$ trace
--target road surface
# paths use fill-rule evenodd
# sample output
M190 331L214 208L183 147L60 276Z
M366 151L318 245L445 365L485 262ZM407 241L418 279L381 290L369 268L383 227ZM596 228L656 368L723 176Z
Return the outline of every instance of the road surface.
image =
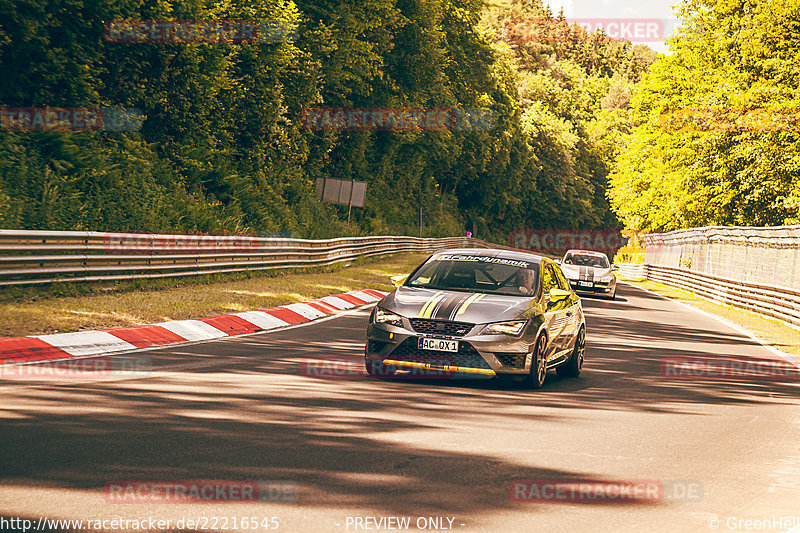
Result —
M798 380L786 378L726 380L665 376L665 359L683 358L776 360L774 355L744 335L711 318L631 286L620 285L616 302L584 298L588 332L586 366L580 379L559 378L552 372L543 390L533 391L491 381L369 380L360 370L368 309L285 330L133 354L150 365L144 373L93 379L77 378L4 381L0 387L0 515L6 519L172 519L170 531L203 531L185 525L187 519L217 518L217 531L232 529L233 517L273 518L278 531L381 531L424 528L476 532L511 531L755 531L749 520L768 520L781 532L800 524L800 413ZM109 498L109 482L219 480L278 482L297 497L254 503L121 503ZM552 481L611 488L604 498L585 492L534 494ZM658 497L613 497L615 488L638 484L660 487Z

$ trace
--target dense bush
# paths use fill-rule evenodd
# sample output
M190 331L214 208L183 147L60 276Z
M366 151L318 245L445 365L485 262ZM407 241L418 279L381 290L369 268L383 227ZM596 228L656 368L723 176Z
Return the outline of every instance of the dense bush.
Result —
M634 129L632 135L622 138L624 148L611 180L610 199L626 226L634 230L659 231L710 225L775 225L800 223L800 72L800 5L794 0L684 0L679 11L685 23L671 42L674 53L657 61L632 97Z
M488 7L480 0L239 0L175 2L167 0L7 0L0 8L0 107L138 106L148 117L138 132L0 132L0 228L164 232L204 232L327 237L350 233L416 233L420 206L425 214L424 235L459 234L476 226L478 236L500 239L514 228L605 228L619 225L606 200L606 180L616 154L616 138L626 132L629 93L655 58L651 50L588 33L545 10L539 0L511 0ZM369 132L309 131L300 123L303 110L310 107L479 107L492 109L498 118L497 127L488 131ZM104 40L103 23L115 19L273 19L296 28L294 40L239 44L120 44ZM368 181L367 206L354 209L348 226L347 207L319 203L315 196L314 179L324 176Z

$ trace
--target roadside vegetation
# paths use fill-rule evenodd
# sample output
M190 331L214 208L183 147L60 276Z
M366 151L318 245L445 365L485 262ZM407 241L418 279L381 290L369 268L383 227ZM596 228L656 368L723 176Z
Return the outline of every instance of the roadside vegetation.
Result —
M683 228L716 225L765 226L800 223L800 32L800 4L795 0L684 0L677 11L683 22L670 46L674 53L659 59L636 89L631 100L632 135L621 137L620 154L611 177L609 195L613 206L628 229L645 232L662 232Z
M0 68L10 74L0 86L0 107L136 107L147 117L139 132L0 132L0 228L237 234L319 238L352 234L416 234L421 210L426 236L457 235L476 228L476 236L502 243L513 229L617 229L648 232L707 225L771 225L800 223L800 36L800 5L794 0L682 0L675 9L682 22L671 42L672 55L658 57L651 49L582 30L537 0L391 0L115 1L9 0L0 6ZM305 110L319 108L480 108L490 110L498 120L492 128L469 131L311 131L302 123ZM120 44L104 39L104 22L123 20L267 19L292 30L283 41L236 44ZM347 208L317 201L314 181L322 176L367 181L366 207L353 209L349 224Z
M417 220L422 207L425 236L459 235L476 228L476 236L505 243L509 230L525 228L619 228L606 196L606 180L615 156L614 140L629 128L625 118L633 88L657 56L648 48L587 32L544 7L541 0L348 0L322 3L318 0L116 1L9 0L0 7L0 68L9 75L0 86L0 107L136 107L147 116L139 132L0 132L0 228L234 234L320 238L354 234L418 234ZM491 110L498 121L491 129L471 131L311 131L302 124L305 109L318 108L481 108ZM119 20L261 19L276 21L294 31L284 42L192 44L120 44L104 39L104 22ZM315 181L319 176L367 181L366 207L353 209L349 225L347 207L324 204L316 199Z

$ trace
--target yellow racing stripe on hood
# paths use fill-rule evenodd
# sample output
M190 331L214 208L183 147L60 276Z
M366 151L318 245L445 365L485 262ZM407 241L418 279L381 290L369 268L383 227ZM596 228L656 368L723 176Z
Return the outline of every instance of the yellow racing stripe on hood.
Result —
M455 318L457 318L466 311L469 306L473 303L483 298L486 295L482 293L477 293L479 294L474 294L467 299L460 307L456 313Z
M434 294L425 304L421 310L418 316L420 318L429 318L435 306L440 300L444 298L444 293L440 291Z

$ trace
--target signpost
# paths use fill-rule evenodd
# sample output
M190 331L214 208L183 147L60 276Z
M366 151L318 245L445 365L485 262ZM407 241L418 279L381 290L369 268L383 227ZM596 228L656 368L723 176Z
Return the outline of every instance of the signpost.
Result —
M316 190L317 196L320 201L348 206L348 226L349 226L352 207L364 207L367 183L363 181L343 180L331 178L317 178L316 183Z

